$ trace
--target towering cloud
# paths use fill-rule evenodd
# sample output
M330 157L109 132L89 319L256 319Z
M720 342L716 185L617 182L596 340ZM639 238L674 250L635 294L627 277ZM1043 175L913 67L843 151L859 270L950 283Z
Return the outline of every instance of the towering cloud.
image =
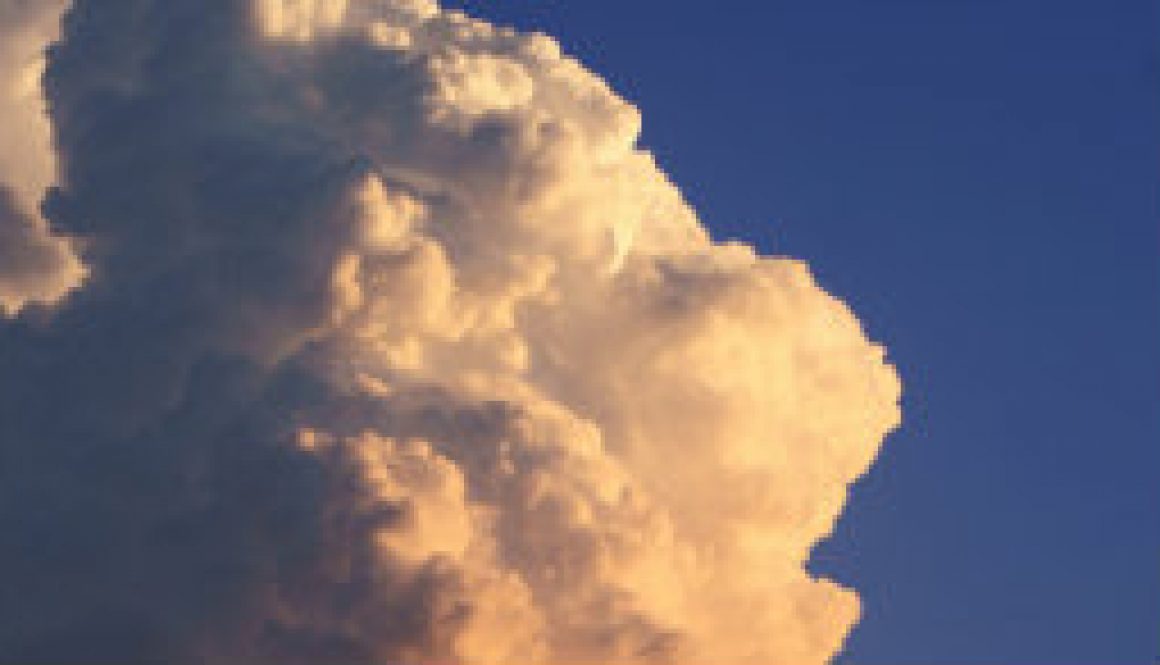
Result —
M76 0L50 53L45 84L59 174L42 207L53 227L83 249L91 277L54 310L0 320L0 560L8 584L0 599L0 662L477 664L822 663L832 655L859 614L855 594L806 574L803 562L842 508L848 483L868 467L882 438L898 421L896 376L846 307L819 289L801 262L757 256L747 245L714 243L649 154L637 147L638 112L542 35L521 35L418 0ZM0 276L45 263L20 243L0 251Z

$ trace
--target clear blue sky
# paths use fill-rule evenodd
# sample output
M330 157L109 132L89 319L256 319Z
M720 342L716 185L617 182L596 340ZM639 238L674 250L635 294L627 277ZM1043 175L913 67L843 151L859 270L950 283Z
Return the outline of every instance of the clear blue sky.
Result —
M815 0L775 1L477 0L455 3L491 20L549 32L645 111L645 139L718 236L752 240L768 251L807 258L826 287L854 305L875 338L887 343L906 383L905 427L890 439L876 468L855 488L849 511L811 565L862 591L867 613L841 663L1005 663L1034 665L1152 663L1160 659L1160 224L1157 220L1157 184L1160 180L1160 10L1149 0Z

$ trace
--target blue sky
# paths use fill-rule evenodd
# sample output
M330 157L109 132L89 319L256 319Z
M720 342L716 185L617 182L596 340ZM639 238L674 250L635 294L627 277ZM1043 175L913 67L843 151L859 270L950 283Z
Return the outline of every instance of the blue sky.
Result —
M876 467L858 486L834 536L814 553L813 569L860 589L867 611L841 663L1148 663L1160 658L1160 234L1156 208L1160 166L1160 65L1157 5L1143 0L1063 0L714 2L478 0L454 3L486 18L550 33L644 110L646 141L718 236L748 239L770 252L808 258L825 287L851 303L876 339L886 342L906 384L904 427L890 439Z

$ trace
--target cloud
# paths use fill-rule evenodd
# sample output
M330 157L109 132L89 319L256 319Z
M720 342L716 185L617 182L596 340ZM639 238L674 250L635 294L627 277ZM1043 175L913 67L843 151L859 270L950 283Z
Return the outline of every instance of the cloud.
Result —
M848 308L818 288L804 264L713 241L649 154L637 146L640 114L544 36L517 34L419 0L76 0L48 64L46 87L60 172L43 208L54 229L84 242L93 277L50 316L0 321L0 561L13 584L0 600L0 662L343 663L822 663L836 651L859 613L856 595L803 570L811 545L830 531L851 482L871 464L883 436L898 423L898 379Z
M0 316L21 310L28 301L54 302L76 285L84 272L66 242L49 234L40 219L23 210L14 192L0 182Z
M51 146L51 133L40 85L46 47L56 36L57 24L65 3L54 0L0 0L0 119L0 222L0 317L17 312L29 302L53 303L79 283L84 272L69 243L52 235L45 221L36 214L41 196L54 179L55 158Z
M5 120L0 127L0 179L15 191L25 204L36 201L53 180L53 154L50 141L50 127L44 112L44 101L40 91L40 79L44 66L44 54L48 44L56 38L58 21L66 3L56 0L0 0L0 112Z

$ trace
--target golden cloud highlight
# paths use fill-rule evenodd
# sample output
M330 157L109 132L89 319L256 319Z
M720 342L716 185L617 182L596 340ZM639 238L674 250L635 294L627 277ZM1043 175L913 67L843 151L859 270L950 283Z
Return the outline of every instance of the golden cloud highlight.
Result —
M69 642L101 634L89 651L105 658L222 663L459 663L476 665L803 664L827 662L859 616L856 594L805 572L805 560L842 510L849 483L865 471L898 418L899 378L847 307L818 287L804 263L713 240L639 140L640 114L544 35L523 35L420 0L76 0L47 68L47 90L62 167L45 209L55 227L90 246L95 277L49 323L1 322L0 396L24 386L68 385L60 394L37 388L12 404L0 451L26 450L19 479L0 473L0 513L15 524L0 560L24 572L16 592L36 600L20 611L0 600L0 615L21 617L0 630L0 657L69 659ZM66 551L35 539L45 530L65 534Z

